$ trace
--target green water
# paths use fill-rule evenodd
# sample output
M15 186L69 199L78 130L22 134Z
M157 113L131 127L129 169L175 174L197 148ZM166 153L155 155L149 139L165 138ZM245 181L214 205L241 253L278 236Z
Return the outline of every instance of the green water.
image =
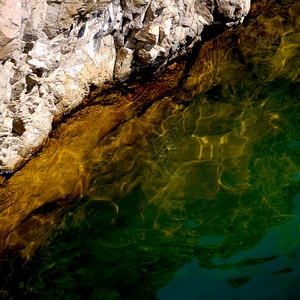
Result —
M181 103L177 93L156 102L141 115L121 125L104 139L89 155L92 178L87 194L65 214L62 221L42 249L24 265L12 296L16 299L159 299L167 300L186 299L300 299L300 109L299 100L300 90L298 72L289 72L291 63L296 71L298 62L297 47L292 47L294 61L287 63L288 57L281 54L288 69L281 69L276 73L264 55L251 57L252 61L242 60L236 55L227 55L211 77L206 77L211 83L208 88L194 92L187 103ZM285 34L281 42L271 49L266 46L265 51L273 53L278 64L278 48L288 45Z
M298 85L281 77L277 83L266 84L257 98L250 102L246 100L251 90L237 86L232 94L216 101L215 96L211 91L198 96L187 106L177 104L168 99L164 99L154 105L141 117L130 121L111 134L108 138L113 143L107 144L100 165L93 165L94 175L87 195L65 215L62 223L36 258L35 262L28 263L28 270L20 284L26 285L27 291L22 296L29 299L221 299L263 299L296 299L300 291L300 177L300 139L298 93ZM132 141L117 145L129 128L138 132ZM227 84L218 86L219 91L228 89ZM266 105L262 106L266 93L269 97ZM269 119L276 114L281 116L275 120Z

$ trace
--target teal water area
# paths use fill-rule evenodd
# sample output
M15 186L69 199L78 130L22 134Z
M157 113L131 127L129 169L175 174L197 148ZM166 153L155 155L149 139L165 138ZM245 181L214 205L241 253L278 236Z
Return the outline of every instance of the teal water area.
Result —
M177 271L170 283L157 292L160 299L211 299L220 299L220 291L222 291L222 299L297 299L300 294L300 240L299 217L295 217L290 221L282 225L276 226L268 230L267 234L259 244L253 248L248 250L242 251L226 259L217 257L211 261L216 265L215 269L207 270L200 267L197 259L193 258L191 262L187 263ZM233 265L249 258L259 258L263 255L272 259L254 265L238 266ZM242 278L249 277L249 281L237 288L228 284L228 278ZM294 216L300 216L300 193L294 197L294 202L296 207L293 211Z
M173 94L157 101L138 116L122 124L102 140L88 156L91 179L86 193L77 204L64 214L63 219L41 249L24 264L10 291L12 299L83 299L96 300L135 299L188 300L205 299L300 299L300 110L299 17L295 7L284 12L282 16L275 15L259 18L261 23L238 27L236 38L230 38L230 32L221 39L204 46L184 82ZM256 44L250 40L258 36Z
M172 104L174 108L158 121L158 117L172 101L165 99L153 106L141 117L111 134L108 139L117 145L127 133L126 129L138 128L145 123L143 134L136 137L134 144L115 146L111 144L105 145L106 153L102 152L104 162L94 166L94 175L87 193L76 206L66 213L62 222L44 247L25 265L19 286L22 299L142 299L252 299L297 299L300 292L299 246L300 240L300 181L296 175L300 167L300 149L298 142L300 137L298 100L293 91L296 87L292 81L280 78L281 85L274 90L273 84L266 84L263 91L269 95L268 107L260 107L265 98L249 103L246 96L249 91L235 87L234 95L215 102L211 91L198 96L187 106ZM124 161L117 160L126 151L128 159ZM282 99L271 95L279 95L279 89L283 89ZM275 115L280 115L275 122L269 120ZM145 122L149 116L156 122Z

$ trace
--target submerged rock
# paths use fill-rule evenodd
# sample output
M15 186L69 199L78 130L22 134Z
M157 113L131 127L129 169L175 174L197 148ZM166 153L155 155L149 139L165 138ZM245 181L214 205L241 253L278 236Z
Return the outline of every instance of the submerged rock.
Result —
M90 91L90 86L101 86L104 82L127 79L133 71L149 66L158 67L162 64L180 55L186 54L201 37L204 26L216 24L225 27L242 22L250 8L250 0L227 1L223 0L210 1L178 0L98 0L86 1L80 0L62 1L31 0L24 2L17 0L3 0L0 9L0 92L1 96L0 109L0 171L5 172L14 170L28 158L30 154L43 144L52 128L53 119L58 117L79 105ZM21 123L22 130L18 129Z

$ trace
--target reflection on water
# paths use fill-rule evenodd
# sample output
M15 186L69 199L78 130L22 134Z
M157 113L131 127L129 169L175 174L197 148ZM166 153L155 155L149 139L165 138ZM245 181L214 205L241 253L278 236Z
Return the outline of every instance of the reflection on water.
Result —
M67 158L72 170L60 177L78 177L69 189L74 198L81 196L80 202L68 210L44 247L25 264L10 295L24 299L142 299L221 299L269 299L298 299L300 275L300 219L299 200L300 190L299 63L299 13L299 3L295 2L283 10L273 2L273 10L234 32L229 32L203 46L195 64L175 91L161 97L144 112L115 127L115 117L107 117L115 130L90 139L88 151L83 140L73 151L66 147L65 153L73 153L74 160ZM78 126L78 130L94 133L98 127L84 128ZM66 170L63 156L59 155L58 166ZM80 132L73 132L73 138L78 139ZM65 195L69 192L62 189L60 196ZM47 192L53 196L55 189ZM109 109L100 106L99 110ZM75 159L80 156L80 163Z
M224 296L222 299L296 299L299 297L300 263L300 237L299 226L300 206L300 193L294 197L294 202L297 206L293 211L294 218L285 224L276 226L269 229L263 240L256 246L252 249L241 251L228 258L215 257L212 261L216 268L208 270L199 267L199 263L198 259L194 258L178 270L169 284L157 292L160 299L189 299L220 299L220 290ZM249 257L260 257L263 255L270 259L249 262ZM249 280L239 282L235 279L245 278ZM239 287L237 290L231 287Z

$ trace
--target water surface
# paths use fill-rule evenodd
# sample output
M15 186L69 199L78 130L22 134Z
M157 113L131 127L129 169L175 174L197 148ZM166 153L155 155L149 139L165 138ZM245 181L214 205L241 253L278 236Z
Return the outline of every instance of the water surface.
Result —
M298 299L300 294L300 159L299 50L300 40L299 5L297 1L283 9L276 3L271 10L235 30L226 33L203 46L194 65L174 89L153 103L144 111L125 121L99 139L92 139L93 147L86 151L78 163L75 150L73 164L84 170L85 178L77 187L80 191L80 201L67 211L43 247L24 265L14 290L9 293L17 299L168 299ZM86 140L82 139L77 151L83 151ZM90 135L95 128L84 128ZM74 176L70 173L62 173L62 177Z

